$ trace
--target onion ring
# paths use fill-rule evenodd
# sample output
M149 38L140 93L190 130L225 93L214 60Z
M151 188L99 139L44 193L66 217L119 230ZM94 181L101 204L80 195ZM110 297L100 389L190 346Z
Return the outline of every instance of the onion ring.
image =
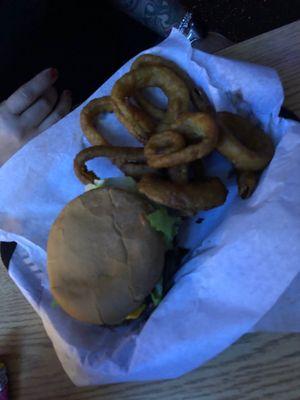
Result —
M220 129L220 138L217 149L221 154L231 161L238 170L253 171L263 170L270 162L274 154L274 147L270 137L265 134L262 130L252 124L246 119L240 116L227 112L217 113L217 119Z
M148 166L147 164L143 163L136 163L128 162L130 163L125 163L119 166L116 162L116 164L122 171L126 176L129 176L138 179L145 175L146 174L158 174L158 171Z
M168 171L168 175L172 182L181 184L188 183L189 179L189 168L188 164L182 164L184 165L175 166L177 167L168 168L167 173Z
M179 134L185 137L187 141L192 143L181 149L176 150L169 154L169 148L164 152L162 147L159 146L160 142L164 144L172 138L170 131L156 134L151 137L145 146L145 153L149 166L156 168L167 168L187 163L202 158L209 153L216 147L218 139L218 128L214 120L210 114L200 113L184 113L171 128L174 130L174 144L175 142L175 136L178 143ZM176 148L175 143L173 148Z
M180 113L188 111L189 103L189 92L184 82L171 70L162 66L151 65L141 67L126 74L117 81L114 86L111 94L114 104L115 113L120 120L135 137L145 144L155 129L155 121L145 112L129 102L129 98L135 94L139 89L150 87L157 87L161 88L168 98L168 107L163 121L168 124L174 123Z
M256 188L258 184L260 176L260 173L256 171L239 171L238 169L237 174L237 183L238 187L239 195L242 199L246 199L250 197L252 195Z
M178 151L184 148L186 144L184 137L180 134L174 131L165 131L164 134L160 134L152 136L151 142L145 149L145 154L147 158L152 156L150 155L169 154ZM188 165L180 165L173 167L169 168L167 172L171 180L178 183L184 183L188 182Z
M97 130L94 125L94 120L97 115L104 113L109 113L113 112L113 106L111 98L109 96L105 96L105 97L93 99L81 110L80 117L80 122L81 128L83 132L88 140L92 145L109 145L108 141L103 137L102 133Z
M144 148L146 158L150 157L153 155L166 154L170 154L174 152L178 151L182 149L186 146L186 142L184 136L174 131L166 131L162 134L154 135L151 139L151 143L148 142L148 146ZM187 183L189 173L187 164L183 164L169 168L168 169L168 174L170 178L173 182L182 183Z
M163 156L171 154L179 151L186 147L186 141L183 135L175 131L169 130L162 133L156 134L152 136L144 147L145 155L147 159L152 157L159 156Z
M189 216L193 215L201 210L207 210L221 205L225 202L227 194L227 190L219 178L211 178L205 182L198 182L182 184L173 183L156 176L150 175L145 175L138 184L138 190L148 198L156 203L181 211L184 215Z
M215 111L209 100L205 92L201 88L197 88L194 83L190 76L175 63L174 62L156 55L150 54L144 54L137 58L133 63L130 70L135 70L146 65L152 65L163 66L168 68L172 70L180 79L184 81L189 91L191 99L193 103L197 110L202 112L206 112ZM150 115L154 118L158 120L164 119L165 111L158 107L154 105L144 97L143 93L139 91L134 95L139 105Z
M94 146L85 149L79 152L76 156L74 160L74 170L76 175L81 182L85 184L89 183L93 183L95 179L99 179L95 173L88 170L85 164L88 161L98 157L107 157L111 159L121 170L123 165L125 165L125 168L128 168L128 164L132 164L132 169L134 169L134 165L136 165L136 172L142 166L139 164L145 164L145 157L143 152L143 148L125 147L99 146ZM143 169L142 174L146 171Z
M138 105L148 114L155 120L159 122L163 120L165 116L166 110L159 107L155 105L149 100L145 97L142 91L137 91L139 92L135 93L134 97Z

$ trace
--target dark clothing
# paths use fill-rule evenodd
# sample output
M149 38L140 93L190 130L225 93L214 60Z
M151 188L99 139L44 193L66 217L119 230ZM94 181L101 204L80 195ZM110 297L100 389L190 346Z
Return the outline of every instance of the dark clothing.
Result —
M66 88L72 90L75 105L84 100L106 79L127 60L140 51L156 44L161 39L145 27L114 9L108 0L91 1L69 0L0 0L0 101L4 99L18 87L42 69L51 66L57 67L60 72L60 78L57 84L59 89ZM181 0L182 4L194 10L194 18L201 28L217 31L237 42L300 18L300 8L297 0Z
M52 66L59 70L58 89L70 89L73 94L73 100L75 104L82 102L114 72L124 63L138 52L154 45L162 39L143 26L117 11L106 1L99 1L39 0L0 0L0 48L1 54L0 69L1 77L0 102L4 99L22 84L27 81L42 69Z

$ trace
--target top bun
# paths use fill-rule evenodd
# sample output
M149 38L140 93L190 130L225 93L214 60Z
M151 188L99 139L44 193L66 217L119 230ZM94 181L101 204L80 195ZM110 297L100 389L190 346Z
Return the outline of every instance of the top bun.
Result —
M154 211L153 207L148 201L136 194L113 188L98 188L85 193L75 199L65 207L53 225L50 234L48 244L48 270L52 294L60 306L71 316L81 321L96 324L102 324L113 325L122 323L128 314L137 309L152 290L162 275L164 263L165 244L161 235L150 227L146 215Z

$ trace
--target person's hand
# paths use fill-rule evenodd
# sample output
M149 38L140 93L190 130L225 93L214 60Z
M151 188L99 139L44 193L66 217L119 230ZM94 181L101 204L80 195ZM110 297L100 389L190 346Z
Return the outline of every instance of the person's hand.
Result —
M6 100L0 104L0 166L27 142L35 136L55 123L67 114L71 108L71 93L67 90L63 92L59 98L56 89L52 86L57 79L57 72L55 68L50 68L43 71L37 75L31 80L22 86Z

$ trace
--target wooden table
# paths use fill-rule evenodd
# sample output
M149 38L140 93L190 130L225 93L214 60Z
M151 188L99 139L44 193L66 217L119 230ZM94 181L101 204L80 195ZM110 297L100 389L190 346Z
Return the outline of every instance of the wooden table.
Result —
M300 400L300 334L248 334L220 355L201 368L177 380L145 384L124 384L82 389L74 387L65 374L46 335L38 317L8 277L4 267L0 265L0 358L6 362L9 370L11 395L13 400L52 400L61 399L84 400L100 399L121 400L181 399L222 400L253 400L257 399ZM300 116L300 21L220 51L222 55L272 66L277 69L282 79L286 95L286 105Z

